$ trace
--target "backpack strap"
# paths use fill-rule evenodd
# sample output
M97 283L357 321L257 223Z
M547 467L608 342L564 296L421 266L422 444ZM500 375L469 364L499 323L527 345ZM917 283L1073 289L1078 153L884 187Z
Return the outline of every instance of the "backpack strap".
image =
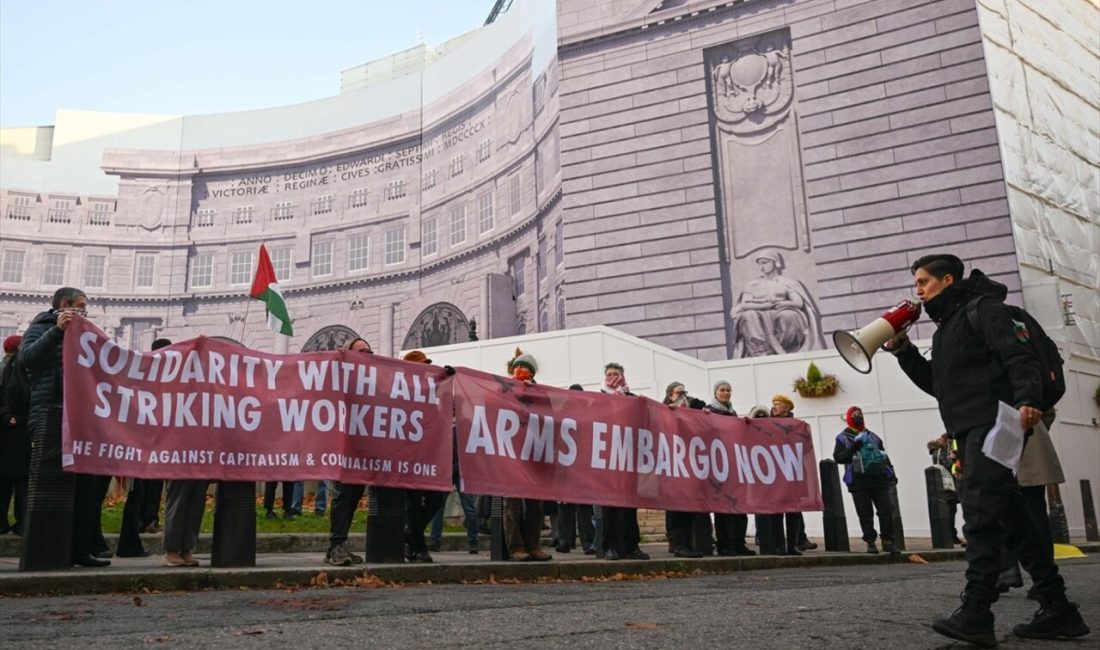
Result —
M979 307L981 300L988 296L980 295L968 301L965 307L966 311L966 317L971 329L978 333L981 333L979 314Z

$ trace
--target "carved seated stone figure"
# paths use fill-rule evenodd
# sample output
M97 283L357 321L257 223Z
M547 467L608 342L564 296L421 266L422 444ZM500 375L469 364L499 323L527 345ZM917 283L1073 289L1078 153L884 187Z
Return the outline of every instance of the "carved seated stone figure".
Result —
M825 348L820 329L820 314L807 288L800 281L782 276L784 261L780 252L763 252L755 260L760 267L761 277L749 283L744 287L731 311L734 336L734 358L741 358L798 352Z

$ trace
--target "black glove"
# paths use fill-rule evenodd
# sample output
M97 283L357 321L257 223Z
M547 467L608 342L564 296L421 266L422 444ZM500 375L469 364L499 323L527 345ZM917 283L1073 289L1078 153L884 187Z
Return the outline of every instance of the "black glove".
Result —
M451 376L455 374L455 370L452 366L448 365L444 365L443 368L446 376Z

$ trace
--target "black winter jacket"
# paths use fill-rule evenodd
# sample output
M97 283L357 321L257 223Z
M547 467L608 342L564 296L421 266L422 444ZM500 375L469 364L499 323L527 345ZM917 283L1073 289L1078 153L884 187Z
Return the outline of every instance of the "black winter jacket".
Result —
M1013 320L1003 301L1007 294L1007 288L985 276L980 270L973 270L969 278L954 283L944 291L934 319L939 327L933 336L931 361L926 360L912 344L897 354L901 368L917 386L937 399L941 417L948 431L956 435L979 426L992 425L996 418L999 400L1015 407L1029 405L1038 408L1041 400L1041 364L1029 346L1017 337ZM966 315L968 301L979 296L992 296L979 302L979 332L971 328Z
M56 326L58 316L50 310L37 315L24 334L18 353L19 362L29 374L31 379L31 407L29 417L32 430L40 417L44 417L51 406L61 406L62 402L63 376L62 347L64 332Z

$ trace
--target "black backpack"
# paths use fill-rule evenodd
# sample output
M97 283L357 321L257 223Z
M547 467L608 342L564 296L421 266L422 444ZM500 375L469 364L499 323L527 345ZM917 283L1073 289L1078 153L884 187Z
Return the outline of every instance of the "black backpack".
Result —
M1008 304L1004 304L1016 326L1017 336L1026 343L1038 359L1041 367L1041 383L1042 401L1039 407L1043 412L1050 411L1067 391L1063 366L1064 362L1055 343L1045 332L1038 322L1022 308ZM981 332L978 311L979 302L988 296L980 296L968 301L966 308L966 315L969 324L974 331Z
M4 366L0 379L0 385L3 389L0 393L0 410L8 416L14 416L19 422L25 422L29 415L31 403L31 380L17 360L17 355L13 355Z

